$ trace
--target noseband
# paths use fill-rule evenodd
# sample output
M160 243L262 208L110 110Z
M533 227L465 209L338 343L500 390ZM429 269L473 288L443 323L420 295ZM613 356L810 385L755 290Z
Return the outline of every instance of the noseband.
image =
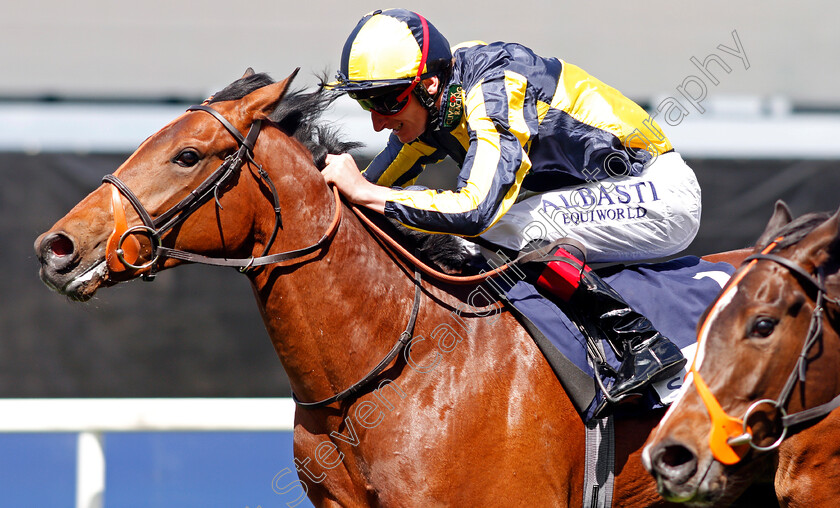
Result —
M785 408L796 381L804 384L807 367L807 356L811 348L822 335L825 302L839 304L838 300L828 298L826 289L822 281L822 269L818 270L816 277L791 260L768 253L776 246L777 240L762 252L745 258L752 263L733 284L737 284L746 272L759 261L766 260L780 265L792 272L799 279L815 289L817 293L808 331L796 363L777 399L762 399L752 403L741 418L731 417L724 411L694 366L690 369L697 389L712 419L712 431L710 437L710 446L716 459L725 464L730 465L739 462L743 455L731 447L747 445L758 451L769 451L777 448L787 436L789 427L821 418L840 406L840 395L824 404L788 415ZM781 414L782 432L778 439L770 446L760 446L753 442L753 436L747 422L752 414L762 404L770 404ZM739 436L738 427L742 430Z
M153 280L159 259L168 257L185 261L212 265L238 267L243 272L250 268L298 258L318 250L328 242L336 230L341 218L340 199L337 190L333 190L336 208L333 220L327 231L316 243L304 248L271 255L267 255L282 224L278 193L269 175L253 158L253 149L262 126L262 120L255 120L244 137L227 119L214 109L206 105L194 105L186 111L202 111L214 116L238 141L238 150L227 157L219 167L200 184L179 202L164 213L153 219L138 198L124 182L111 173L103 177L103 182L111 184L120 192L112 192L112 203L115 219L115 228L108 243L107 259L109 268L114 271L123 271L126 267L137 270L149 269L142 277L146 280ZM256 166L259 176L271 190L275 217L273 231L260 256L240 259L230 258L214 258L162 246L162 235L183 222L213 196L219 209L223 209L219 199L220 189L247 163ZM144 224L126 228L121 195L128 199ZM139 245L133 235L142 235L150 238L151 252L149 261L139 265L135 263L138 257Z

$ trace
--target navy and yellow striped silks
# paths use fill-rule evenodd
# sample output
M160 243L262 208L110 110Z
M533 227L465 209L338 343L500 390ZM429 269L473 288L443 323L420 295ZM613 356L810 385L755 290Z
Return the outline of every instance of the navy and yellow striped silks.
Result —
M386 203L385 213L409 227L427 231L473 236L481 234L497 222L515 201L521 189L542 192L622 174L637 175L657 155L672 150L672 146L657 125L641 107L576 66L553 58L542 58L521 44L500 43L478 44L457 49L451 82L462 86L464 113L458 124L447 128L441 124L428 130L413 142L404 145L392 134L386 147L363 172L368 180L386 186L411 186L427 164L439 161L449 155L461 166L456 191L411 188L398 191L393 200Z

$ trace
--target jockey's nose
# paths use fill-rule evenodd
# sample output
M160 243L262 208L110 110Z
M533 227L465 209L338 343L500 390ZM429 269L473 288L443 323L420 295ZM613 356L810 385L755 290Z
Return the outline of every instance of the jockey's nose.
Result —
M374 111L371 111L371 119L373 127L376 132L380 132L385 128L388 118Z

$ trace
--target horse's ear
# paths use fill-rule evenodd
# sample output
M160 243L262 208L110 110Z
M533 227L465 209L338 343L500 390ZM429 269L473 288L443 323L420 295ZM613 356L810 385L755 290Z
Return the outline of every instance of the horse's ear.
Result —
M241 104L252 116L252 120L257 119L265 118L273 112L288 90L289 86L301 68L297 68L293 73L283 80L267 86L262 87L249 94L242 99Z
M839 254L838 249L840 246L840 209L828 219L813 230L802 240L798 244L798 249L794 258L803 265L812 264L816 266L822 265L831 259L837 259Z
M836 296L840 290L840 253L836 252L840 249L840 209L826 222L833 222L836 228L835 241L829 244L825 250L827 254L827 258L823 263L824 274L826 275L825 284L832 296Z
M246 78L255 74L254 68L248 67L240 79L242 79Z
M789 208L783 200L777 200L775 204L774 212L765 229L755 245L762 246L769 244L774 239L776 234L780 228L791 222L793 218Z

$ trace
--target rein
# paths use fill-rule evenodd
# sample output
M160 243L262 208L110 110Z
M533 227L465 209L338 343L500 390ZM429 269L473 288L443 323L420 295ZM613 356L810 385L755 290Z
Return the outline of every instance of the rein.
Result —
M825 302L840 303L834 299L828 298L826 289L822 281L822 269L818 270L816 277L791 260L770 253L781 238L779 238L761 252L745 258L750 263L732 283L731 288L738 284L749 270L762 260L774 262L786 268L816 290L817 294L809 325L800 354L777 399L761 399L752 403L741 418L732 417L724 411L697 370L695 361L690 371L698 391L712 420L712 428L709 439L710 447L716 459L727 466L740 462L746 452L743 448L739 452L733 448L747 445L758 451L770 451L778 448L787 436L789 427L819 419L840 406L840 394L828 402L796 413L788 414L784 408L797 381L804 383L807 369L807 355L811 348L822 335ZM759 446L753 442L753 436L747 422L754 411L762 404L772 405L780 413L783 430L777 440L769 446ZM724 295L725 291L714 304L708 315L710 316ZM708 323L709 316L701 328L700 338L704 336L703 331Z
M168 257L189 262L220 266L238 267L243 272L253 267L277 263L299 258L323 248L337 230L341 217L340 197L337 190L333 189L335 200L335 214L332 222L327 230L318 241L304 248L268 255L270 249L282 224L278 193L269 175L253 158L253 150L263 122L259 119L253 123L245 137L221 114L207 105L194 105L186 111L202 111L210 114L220 122L238 142L238 150L227 157L217 169L178 203L159 216L153 219L137 197L125 183L112 173L103 177L103 182L113 184L112 203L115 219L115 228L109 239L106 257L110 269L116 272L123 271L128 267L136 270L149 269L148 273L143 275L144 280L153 280L159 259ZM271 236L260 256L245 258L214 258L163 246L161 236L184 221L213 196L219 209L223 209L219 200L219 191L233 174L238 173L245 163L256 166L259 175L269 188L272 194L275 222ZM144 224L126 228L121 194L129 201ZM151 259L140 265L135 264L139 256L139 244L134 236L139 234L149 237L151 245Z
M404 247L396 240L377 225L356 206L350 205L353 211L372 233L386 243L388 247L405 259L419 271L435 279L457 285L467 285L479 283L502 274L517 265L532 262L543 262L556 261L565 262L581 269L583 268L561 258L555 257L550 254L558 247L564 245L569 245L573 246L585 254L586 250L585 246L576 240L569 238L561 238L545 246L518 256L514 260L497 267L492 270L469 276L455 276L443 273L420 260Z

